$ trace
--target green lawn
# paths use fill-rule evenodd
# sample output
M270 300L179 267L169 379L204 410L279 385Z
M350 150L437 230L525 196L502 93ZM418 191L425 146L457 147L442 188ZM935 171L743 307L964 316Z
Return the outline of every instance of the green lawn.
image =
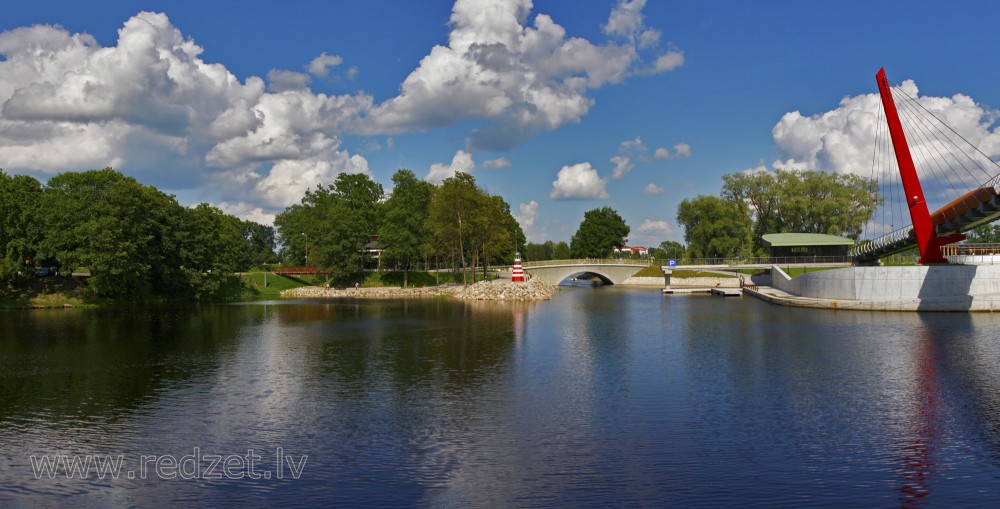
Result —
M314 284L298 278L268 273L266 277L266 288L265 285L265 272L252 272L250 273L245 273L240 277L245 289L244 296L253 299L260 299L265 300L276 299L280 297L280 292L289 289Z
M21 286L5 286L0 289L0 309L37 308L86 307L92 307L96 305L96 301L86 292L85 288L79 280L68 278L30 278Z
M652 265L645 267L634 275L633 277L663 277L664 273L662 269L659 265Z
M346 278L342 281L330 282L322 276L305 276L276 275L268 272L267 279L267 288L264 287L264 272L249 272L241 276L242 288L237 299L254 300L266 300L280 298L280 291L303 286L324 286L329 283L333 286L352 287L356 283L365 288L384 287L402 287L403 281L403 272L377 272L359 273ZM449 272L441 272L436 278L434 272L410 271L408 281L409 287L419 287L434 286L438 284L457 283L462 283L462 275ZM483 277L481 272L477 272L475 281L481 281Z
M419 287L434 286L438 284L457 283L463 282L462 275L449 272L439 272L436 277L435 272L414 271L410 271L408 277L408 286L413 287ZM403 281L403 272L388 271L386 272L372 272L363 274L364 280L360 282L362 287L402 287ZM477 271L475 277L475 281L481 281L483 277L482 271Z
M783 271L791 278L808 273L835 269L844 267L831 266L833 267L781 267L782 271Z

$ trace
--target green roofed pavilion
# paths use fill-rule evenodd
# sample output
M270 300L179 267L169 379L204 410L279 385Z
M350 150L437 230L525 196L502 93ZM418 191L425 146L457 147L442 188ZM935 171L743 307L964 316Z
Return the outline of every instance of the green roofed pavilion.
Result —
M850 262L849 249L854 245L854 241L848 238L834 235L809 233L774 233L764 235L762 239L765 246L769 248L772 263L836 262Z

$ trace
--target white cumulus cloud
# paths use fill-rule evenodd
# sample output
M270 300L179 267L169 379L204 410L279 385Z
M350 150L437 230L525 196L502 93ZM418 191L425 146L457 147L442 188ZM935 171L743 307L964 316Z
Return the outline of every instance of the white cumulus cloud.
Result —
M510 161L503 157L484 161L482 167L488 169L501 169L510 167L511 165Z
M672 50L656 58L651 69L647 70L648 73L655 74L674 70L682 66L685 62L684 52Z
M690 157L692 154L692 150L689 144L681 142L674 145L673 147L674 151L672 152L668 149L664 147L657 148L654 153L654 157L657 159L664 159L668 160L673 159L681 159Z
M520 213L516 218L522 227L526 229L532 227L538 216L539 203L533 200L528 203L519 203L519 209Z
M615 166L611 177L615 179L620 179L634 168L634 163L632 163L631 158L627 156L618 155L611 158L611 161Z
M372 108L371 98L363 94L331 96L309 92L307 74L276 70L269 73L270 93L261 78L251 77L241 82L221 64L209 64L200 58L203 49L173 26L164 14L143 11L125 22L114 46L102 47L88 34L72 34L59 27L37 25L0 33L0 158L7 169L54 173L65 170L114 166L136 175L147 171L155 184L186 188L212 186L226 203L246 202L265 207L281 207L297 201L306 187L331 181L338 171L367 171L367 161L340 149L340 133L351 133L360 114Z
M243 202L236 203L220 202L213 205L224 212L242 219L252 221L264 225L273 226L275 214L265 212L261 207Z
M843 98L836 109L808 116L796 111L786 113L772 130L773 138L783 157L774 163L778 167L850 173L871 177L877 129L885 139L885 118L881 111L881 101L877 92ZM896 95L896 103L903 121L910 149L922 179L927 170L957 166L956 160L961 160L972 170L970 174L960 168L956 173L949 170L948 178L967 180L967 184L984 181L995 166L980 158L987 171L976 168L963 152L975 153L970 147L949 133L949 127L991 158L1000 157L1000 132L995 124L1000 113L977 103L966 94L956 94L950 97L920 96L915 81L907 80L898 87L906 96ZM933 118L917 122L909 120L911 113L925 108L948 126L944 127ZM884 173L898 171L895 165L881 164L877 167ZM944 137L955 138L958 146L943 142ZM905 96L913 97L919 106L911 104ZM946 177L927 175L928 180ZM957 154L953 159L947 152Z
M635 243L655 246L667 237L673 234L674 230L666 220L656 220L647 218L635 229L631 239Z
M340 173L358 173L371 174L366 159L358 154L352 155L345 151L338 151L332 148L311 158L299 159L283 159L275 163L265 177L257 179L254 172L247 173L252 177L250 181L254 183L252 189L265 198L267 204L273 207L286 207L300 201L306 190L322 185L332 183Z
M644 161L648 160L648 149L639 136L634 139L622 141L619 147L619 154L609 160L615 165L612 174L612 178L617 179L621 179L635 167L635 160Z
M636 229L636 232L642 234L660 234L664 235L672 233L674 231L665 220L654 220L646 218Z
M643 190L643 194L646 195L651 196L663 194L665 192L663 187L657 185L650 182Z
M269 89L275 92L281 92L289 90L300 90L307 89L311 80L310 76L306 74L298 72L285 70L271 69L268 74Z
M321 55L313 59L308 66L308 70L310 74L321 77L328 76L330 68L340 65L343 61L342 57L335 55L327 55L324 51Z
M631 37L645 32L641 12L645 0L618 2L604 31L617 39L599 45L582 38L567 36L566 30L546 14L537 14L529 25L531 0L457 0L453 8L448 45L434 47L402 84L400 95L381 104L372 112L373 130L388 132L437 127L468 119L482 119L490 121L487 127L471 132L468 142L473 149L496 150L508 149L538 132L554 129L566 123L579 121L589 110L594 100L587 95L588 90L619 82L637 71L646 48L653 46L650 35Z
M203 61L203 48L173 25L164 13L141 12L124 22L113 45L101 46L92 35L70 32L61 27L39 25L0 32L0 160L6 170L45 173L114 166L155 185L171 189L199 189L217 203L243 203L266 211L296 202L304 189L329 182L341 171L369 172L366 159L343 148L344 139L351 136L376 136L425 130L471 120L480 128L468 133L468 150L512 147L537 133L581 120L593 103L590 91L621 82L678 50L659 48L659 32L645 26L642 16L643 1L617 2L605 27L606 41L592 41L571 35L546 13L532 14L531 0L457 0L452 10L447 44L432 48L401 84L399 94L378 104L364 91L332 96L309 89L312 78L325 76L344 63L340 56L321 53L300 72L274 69L267 76L239 79L222 64ZM448 165L436 165L429 176L474 168L469 153ZM502 167L504 158L492 160L489 167ZM598 196L606 195L597 172ZM349 79L358 72L354 66L344 72Z
M570 166L563 166L557 174L557 180L553 182L553 186L549 196L553 200L574 200L597 199L607 199L608 195L605 188L606 184L605 180L601 178L588 161Z
M450 164L434 163L431 166L425 180L432 183L439 183L448 178L452 177L458 172L470 173L475 167L475 163L472 158L471 154L463 150L458 150L455 154Z

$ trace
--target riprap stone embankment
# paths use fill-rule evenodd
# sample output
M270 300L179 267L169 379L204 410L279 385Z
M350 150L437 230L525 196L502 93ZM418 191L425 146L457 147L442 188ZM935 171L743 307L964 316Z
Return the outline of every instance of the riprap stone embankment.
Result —
M280 294L285 298L351 298L370 299L448 296L464 300L503 301L527 301L548 300L558 291L557 287L536 280L520 283L515 283L504 280L487 281L465 286L456 285L414 288L379 287L373 288L337 288L310 286L285 290Z
M535 279L516 283L506 280L483 281L466 287L460 287L453 295L457 298L465 300L512 301L526 301L549 300L558 290L557 286L550 285L539 280Z

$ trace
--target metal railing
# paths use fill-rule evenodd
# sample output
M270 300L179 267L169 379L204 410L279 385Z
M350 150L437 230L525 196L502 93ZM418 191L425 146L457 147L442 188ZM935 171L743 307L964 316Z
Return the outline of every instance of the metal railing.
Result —
M983 243L981 244L952 244L941 247L942 254L946 256L965 255L1000 255L1000 244L992 243Z
M868 242L863 243L856 246L850 251L852 255L857 256L880 251L895 244L905 242L912 234L914 228L910 225L893 231L887 234Z
M852 263L852 257L848 255L841 256L797 256L775 257L731 257L709 258L685 258L676 260L676 267L695 266L732 266L755 265L819 264L846 265ZM527 262L522 262L522 266L526 268L565 265L603 265L607 264L618 265L651 266L667 266L667 259L646 260L638 259L612 259L584 259L550 260Z
M758 265L763 266L770 265L821 264L844 265L852 263L852 257L847 255L841 256L798 256L776 257L737 257L715 258L690 258L678 259L675 267L680 268L691 266L737 266ZM664 266L666 266L666 260L661 260Z

